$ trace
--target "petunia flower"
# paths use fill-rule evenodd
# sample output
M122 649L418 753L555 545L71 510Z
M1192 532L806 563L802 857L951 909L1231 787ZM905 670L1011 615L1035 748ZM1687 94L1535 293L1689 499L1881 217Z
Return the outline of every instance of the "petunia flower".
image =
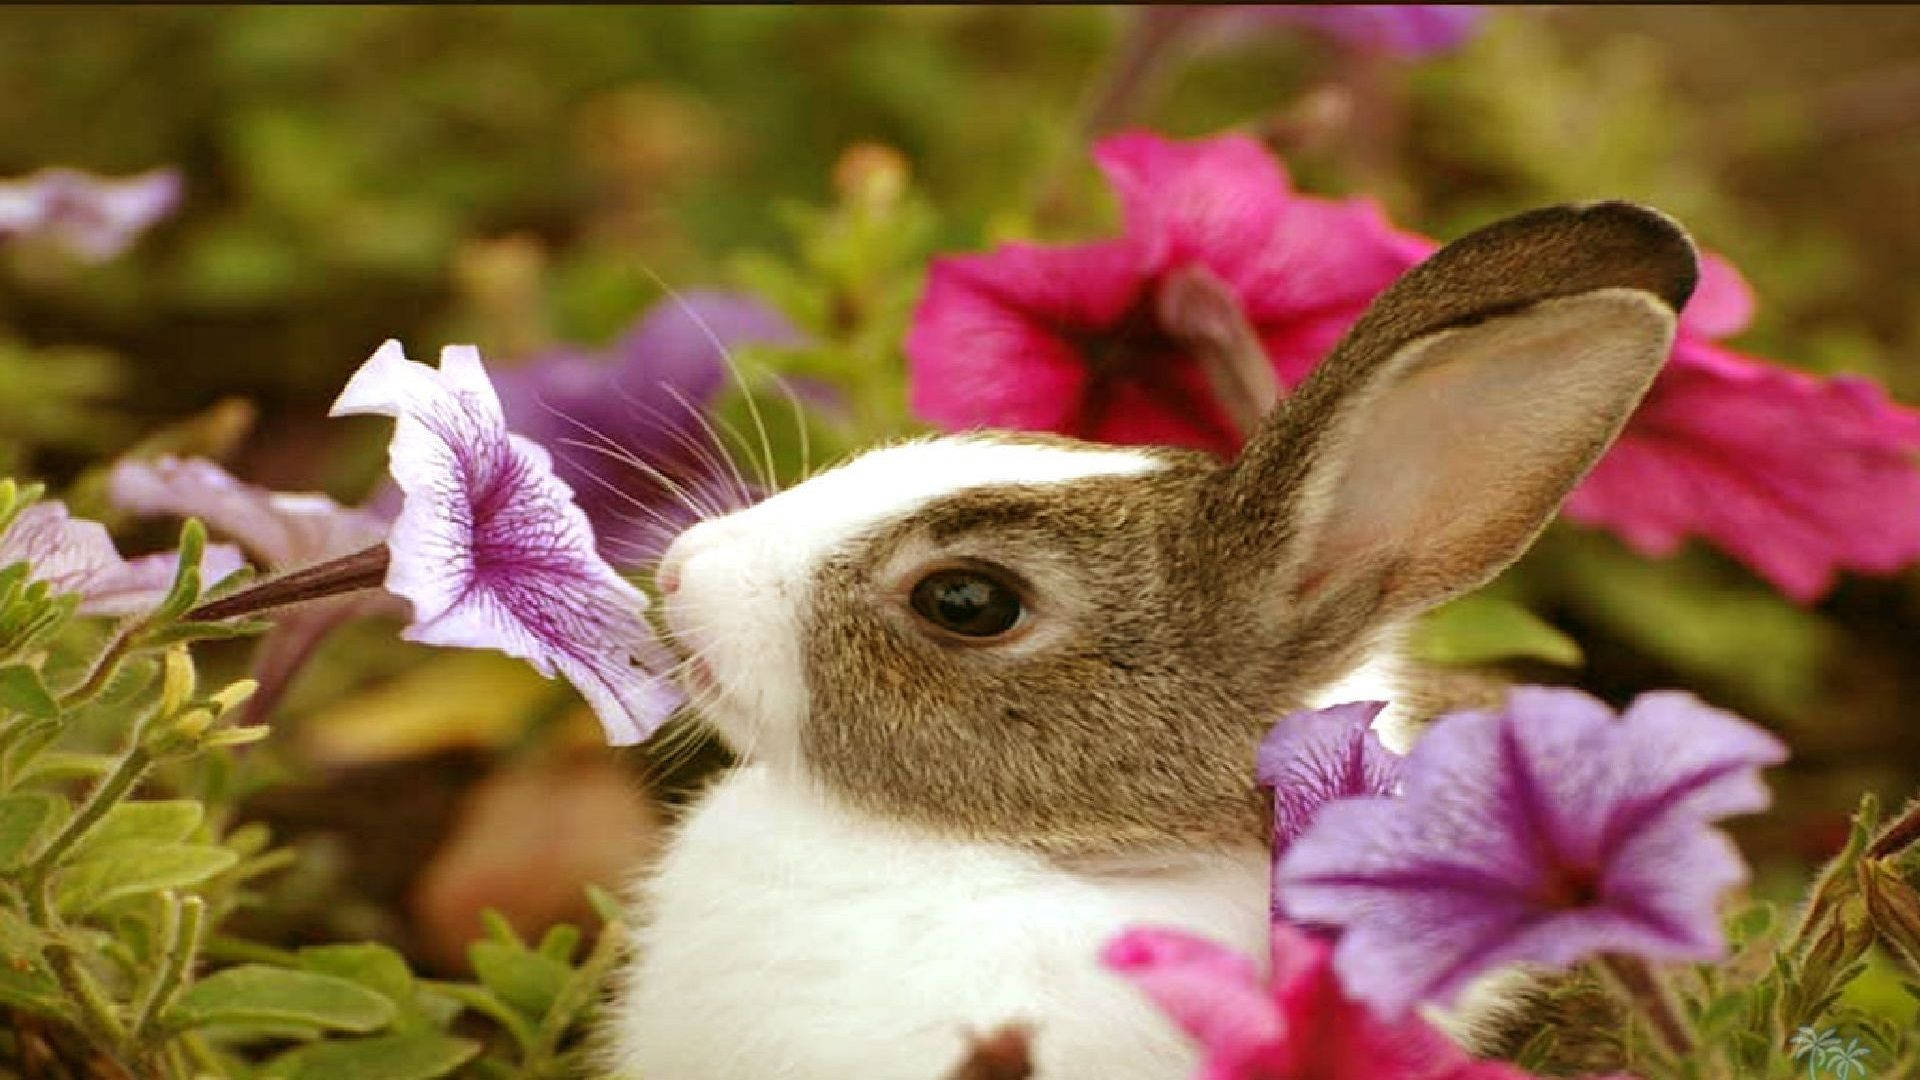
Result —
M124 460L116 464L108 476L108 495L118 507L137 514L166 514L197 517L212 529L233 538L263 566L279 572L348 554L384 539L389 524L376 515L343 507L324 495L276 492L241 482L212 461L165 456L151 461Z
M1216 7L1223 31L1241 30L1256 26L1288 24L1310 28L1356 51L1411 58L1418 58L1451 51L1468 41L1478 30L1487 12L1483 7L1471 5L1375 4L1369 5L1238 5Z
M983 426L1052 431L1105 442L1174 444L1230 455L1242 438L1210 391L1206 374L1158 318L1159 289L1178 271L1198 265L1229 286L1284 383L1296 383L1331 348L1372 297L1423 256L1423 241L1394 231L1375 204L1363 199L1336 201L1294 193L1275 159L1253 139L1235 134L1186 143L1133 132L1100 141L1095 156L1119 198L1125 227L1120 239L1064 249L1014 243L985 254L936 259L905 344L912 378L912 407L924 419L951 430Z
M1156 300L1178 270L1197 266L1212 272L1237 297L1282 385L1294 386L1319 362L1377 292L1439 245L1396 230L1366 200L1334 201L1293 193L1275 161L1256 142L1236 134L1183 143L1135 132L1102 141L1095 154L1121 201L1125 231L1114 241L1060 248L1020 244L936 261L907 339L914 409L926 420L949 429L989 426L1051 431L1106 442L1174 444L1231 456L1245 435L1218 403L1191 351L1164 322ZM1920 412L1891 402L1875 384L1855 377L1818 378L1738 354L1716 343L1746 327L1755 306L1751 292L1731 265L1711 254L1702 256L1700 284L1682 316L1672 357L1614 446L1566 503L1569 519L1611 529L1642 554L1668 555L1687 537L1703 538L1730 553L1798 602L1825 594L1841 569L1886 574L1920 558Z
M1669 556L1689 537L1705 538L1749 566L1794 600L1808 604L1829 591L1839 570L1891 574L1920 558L1920 412L1891 402L1881 387L1858 376L1817 377L1770 364L1723 347L1714 340L1742 331L1753 314L1752 293L1731 265L1711 257L1703 260L1701 283L1685 313L1671 360L1617 442L1565 504L1569 519L1609 529L1644 556Z
M42 239L89 262L102 262L121 254L138 236L175 209L181 197L181 177L176 170L164 168L116 180L105 179L72 169L48 168L16 181L0 183L0 239Z
M108 476L108 496L118 507L133 513L197 517L213 531L234 539L262 566L277 573L291 571L356 552L383 541L391 524L385 517L365 510L344 507L324 495L276 492L240 481L212 461L166 457L148 461L124 460L116 464ZM252 673L258 688L246 704L242 723L265 722L326 635L347 621L400 606L396 598L375 589L317 601L279 615L256 649Z
M545 676L563 675L586 697L615 745L638 742L653 731L680 699L658 674L668 657L642 616L647 599L599 557L589 522L540 446L507 430L501 405L472 346L445 347L438 370L408 361L398 341L388 341L354 374L331 410L333 415L380 414L397 419L389 454L390 472L404 498L387 540L386 589L410 602L414 616L403 637L428 644L494 649L528 661Z
M0 566L29 562L29 580L45 582L54 594L79 594L79 614L116 616L143 613L158 605L168 592L179 566L178 553L160 553L128 559L121 557L105 527L97 522L73 518L63 503L45 500L23 509L0 536ZM245 561L238 548L215 543L204 548L200 569L201 580L209 584L241 568Z
M1706 961L1725 950L1715 905L1747 872L1732 843L1709 823L1763 808L1769 798L1757 772L1786 758L1784 745L1759 728L1680 693L1644 694L1618 719L1603 703L1575 690L1521 686L1501 712L1459 712L1440 719L1414 746L1403 769L1403 795L1349 798L1328 804L1287 851L1276 872L1277 906L1292 920L1342 928L1334 964L1347 991L1392 1018L1419 1002L1450 1003L1475 975L1521 963L1559 969L1598 953L1622 953L1658 961Z
M551 452L555 474L570 487L595 530L602 556L621 567L651 564L676 534L700 516L744 505L758 496L726 460L727 450L702 414L725 385L724 349L747 344L798 345L803 337L782 315L749 296L718 291L695 291L660 302L604 355L563 347L494 376L508 427Z
M1347 995L1334 975L1329 944L1277 921L1273 928L1270 979L1263 979L1253 960L1204 939L1171 929L1134 928L1111 940L1102 952L1102 963L1135 984L1203 1048L1203 1063L1194 1080L1525 1080L1528 1074L1505 1063L1475 1060L1416 1014L1387 1022Z
M1405 758L1387 749L1371 726L1387 703L1364 701L1296 712L1278 722L1263 740L1256 754L1256 776L1261 784L1273 789L1273 854L1275 870L1286 849L1305 831L1320 808L1337 799L1354 796L1392 794L1398 785Z

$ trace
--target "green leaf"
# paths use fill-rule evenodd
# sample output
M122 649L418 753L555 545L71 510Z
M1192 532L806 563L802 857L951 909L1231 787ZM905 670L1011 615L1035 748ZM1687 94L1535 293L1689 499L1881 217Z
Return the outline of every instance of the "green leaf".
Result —
M0 798L0 868L8 868L17 864L32 847L58 809L59 801L50 794L38 792L22 792Z
M204 819L204 807L199 801L182 799L122 802L112 807L85 837L76 844L66 861L71 865L89 861L99 850L122 843L176 844L187 841Z
M43 783L58 783L73 780L94 778L109 772L120 759L111 755L63 751L53 751L38 754L18 772L17 783L31 779ZM57 730L46 735L49 742Z
M219 845L134 841L109 845L92 852L86 861L74 864L63 873L56 891L62 911L87 912L124 896L194 885L232 867L238 860L236 853Z
M58 702L46 687L37 670L31 666L16 663L0 667L0 706L39 719L54 719L61 713Z
M375 943L348 943L307 947L300 950L299 961L303 969L352 981L382 994L399 1006L406 1006L414 996L414 979L404 959L394 949Z
M1462 666L1492 663L1505 660L1531 659L1568 667L1578 667L1584 659L1580 648L1572 639L1515 601L1477 592L1443 606L1423 618L1412 635L1411 650L1416 657L1433 663Z
M469 945L469 958L480 981L502 1001L530 1017L538 1019L547 1013L571 972L567 964L517 945L495 940L482 940Z
M477 1042L426 1032L323 1042L301 1047L276 1057L258 1075L275 1080L335 1080L350 1077L354 1080L427 1080L445 1075L477 1055L482 1047Z
M180 997L168 1014L167 1025L177 1030L214 1024L295 1024L361 1033L376 1030L391 1021L397 1009L386 997L349 980L332 976L250 963L222 971L197 982Z

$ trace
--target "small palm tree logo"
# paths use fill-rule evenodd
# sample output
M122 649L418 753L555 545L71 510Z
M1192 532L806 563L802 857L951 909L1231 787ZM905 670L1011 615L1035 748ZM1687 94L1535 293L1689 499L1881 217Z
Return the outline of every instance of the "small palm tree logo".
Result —
M1827 1051L1825 1062L1827 1068L1837 1080L1850 1080L1855 1076L1864 1077L1867 1069L1866 1062L1869 1051L1857 1038L1851 1038L1844 1044L1835 1046Z
M1866 1075L1869 1050L1858 1038L1850 1038L1843 1044L1831 1028L1815 1028L1809 1025L1798 1028L1788 1046L1795 1061L1805 1059L1809 1080L1819 1080L1821 1070L1830 1072L1834 1080L1852 1080Z

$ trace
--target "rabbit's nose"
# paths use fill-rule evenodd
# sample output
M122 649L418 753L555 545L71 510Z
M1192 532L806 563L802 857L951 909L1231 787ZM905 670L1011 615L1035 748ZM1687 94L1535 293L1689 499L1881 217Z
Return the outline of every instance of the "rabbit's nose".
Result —
M670 545L658 564L655 573L656 584L663 595L671 595L680 588L686 563L696 553L724 540L710 522L698 522L683 531Z

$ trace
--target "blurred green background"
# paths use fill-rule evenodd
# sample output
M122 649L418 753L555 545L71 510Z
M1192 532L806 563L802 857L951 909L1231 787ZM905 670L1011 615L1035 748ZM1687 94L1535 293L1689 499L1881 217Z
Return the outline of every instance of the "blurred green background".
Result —
M95 467L160 430L258 484L361 500L383 467L377 430L324 419L346 375L388 336L424 357L444 341L473 341L502 366L558 343L606 344L672 286L755 289L815 336L818 346L750 360L839 382L851 412L810 422L814 459L910 430L898 343L928 257L1014 238L1078 240L1112 229L1114 211L1085 154L1092 110L1136 14L1099 7L85 8L0 10L0 177L61 163L115 176L171 163L186 177L184 208L119 260L89 268L12 255L0 271L0 468L66 485L77 510L115 521L134 548L166 532L115 518L100 504ZM1274 143L1303 191L1378 196L1400 225L1443 237L1547 201L1622 196L1663 207L1745 271L1761 299L1757 321L1736 346L1810 371L1865 373L1906 403L1920 400L1920 10L1903 7L1501 7L1464 47L1427 60L1371 56L1283 23L1176 50L1121 105L1125 121L1183 137L1242 127ZM580 913L578 881L612 881L658 829L638 780L676 793L715 759L685 732L611 770L572 700L506 660L393 647L392 626L372 624L332 639L281 711L283 734L254 761L255 806L308 853L261 920L286 939L377 935L451 968L482 901L530 923ZM1500 587L1581 645L1585 665L1509 664L1527 677L1579 682L1620 703L1648 687L1685 686L1784 732L1797 757L1776 776L1777 808L1741 832L1768 889L1832 849L1861 790L1901 799L1920 782L1920 574L1848 580L1813 609L1794 607L1732 561L1696 544L1674 559L1647 563L1605 535L1558 525ZM794 466L795 433L782 419L773 433L783 466Z

